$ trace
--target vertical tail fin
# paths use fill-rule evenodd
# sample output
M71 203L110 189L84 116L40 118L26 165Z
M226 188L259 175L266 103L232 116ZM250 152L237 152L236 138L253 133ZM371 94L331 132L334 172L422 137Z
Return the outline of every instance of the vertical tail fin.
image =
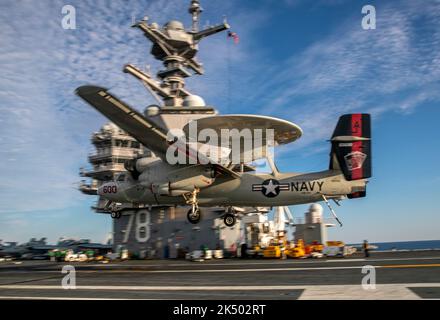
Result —
M371 177L372 173L371 140L371 120L369 114L347 114L340 117L331 139L332 146L330 164L330 169L341 170L348 181L364 179Z

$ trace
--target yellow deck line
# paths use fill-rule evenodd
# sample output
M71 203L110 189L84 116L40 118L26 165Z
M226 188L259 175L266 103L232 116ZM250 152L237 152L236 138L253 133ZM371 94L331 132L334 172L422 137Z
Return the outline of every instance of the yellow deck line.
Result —
M400 265L391 265L377 266L375 267L386 268L412 268L429 267L440 267L440 264L402 264Z

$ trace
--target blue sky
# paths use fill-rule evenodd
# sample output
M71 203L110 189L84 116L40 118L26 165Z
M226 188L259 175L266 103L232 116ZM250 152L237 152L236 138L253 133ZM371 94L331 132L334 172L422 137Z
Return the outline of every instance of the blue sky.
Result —
M307 0L205 1L202 25L219 23L225 14L234 31L240 35L240 43L236 46L223 35L217 35L201 43L199 57L206 69L206 76L189 79L186 86L223 113L254 113L284 118L300 125L305 132L300 141L282 148L277 154L277 165L284 171L318 171L328 167L329 146L327 141L340 114L351 112L370 112L373 117L373 174L366 198L344 202L337 211L345 226L332 228L331 237L349 242L435 239L439 239L440 213L438 207L440 176L437 166L440 160L438 123L440 96L440 2L432 0L393 1L341 0ZM90 209L94 199L80 194L75 188L79 179L78 168L86 164L87 155L91 150L90 137L106 120L77 98L73 92L80 85L92 83L107 87L132 105L141 109L154 101L140 84L122 71L123 64L150 65L154 73L160 66L149 54L150 45L138 30L130 28L132 14L139 18L146 15L161 24L176 18L190 25L189 16L186 12L189 1L92 1L22 0L0 2L0 150L2 157L0 187L0 239L11 241L46 236L53 242L60 236L84 237L103 242L111 228L110 218L92 213ZM367 4L375 5L377 12L377 30L361 29L361 8ZM76 6L77 30L61 29L61 9L66 3ZM307 206L292 207L295 216L302 216Z

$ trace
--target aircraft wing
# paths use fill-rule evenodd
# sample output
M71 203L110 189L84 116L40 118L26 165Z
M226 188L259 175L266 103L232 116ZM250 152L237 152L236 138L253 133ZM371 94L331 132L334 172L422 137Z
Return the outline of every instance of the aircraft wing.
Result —
M152 151L164 161L167 162L166 155L167 150L173 142L167 140L167 134L163 128L159 127L140 113L113 95L109 93L107 89L95 86L83 86L76 89L76 94L82 98L120 128L128 133L146 147ZM188 144L179 141L174 145L178 152L184 153L187 159L192 157L196 163L207 163L205 155L191 148ZM211 162L219 173L235 178L241 177L237 173L217 163Z
M127 132L141 143L163 159L168 147L166 138L166 134L163 129L158 127L155 123L146 119L143 115L126 104L111 94L104 88L93 86L81 86L75 92L83 99L114 123L120 128Z

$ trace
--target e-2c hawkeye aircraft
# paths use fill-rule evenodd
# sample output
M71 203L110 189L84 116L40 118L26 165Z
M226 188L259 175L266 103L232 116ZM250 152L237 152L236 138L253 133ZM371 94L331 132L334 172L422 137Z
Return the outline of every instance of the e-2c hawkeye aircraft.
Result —
M148 158L134 159L125 164L128 173L119 175L114 181L103 184L98 190L98 194L113 203L129 203L147 205L191 205L187 218L192 223L198 223L202 217L200 207L225 206L224 222L228 226L235 225L237 213L233 211L234 206L241 207L269 207L294 205L325 201L340 224L327 199L332 199L338 204L341 199L365 197L367 180L371 175L371 122L369 114L347 114L340 117L332 136L329 170L307 173L280 173L270 156L264 155L273 173L257 173L254 167L243 163L239 165L203 161L205 156L196 150L188 143L178 143L178 139L171 139L166 130L110 93L107 89L94 86L84 86L77 89L77 94L114 123L156 154L157 158ZM217 132L227 129L273 129L274 146L293 142L303 134L301 128L295 124L284 120L270 117L253 115L215 115L196 120L198 130L209 128ZM187 159L192 157L194 161L187 164L170 164L167 160L167 153L171 147L183 154ZM112 217L121 217L116 206L110 206ZM189 130L187 125L183 129L184 133Z

